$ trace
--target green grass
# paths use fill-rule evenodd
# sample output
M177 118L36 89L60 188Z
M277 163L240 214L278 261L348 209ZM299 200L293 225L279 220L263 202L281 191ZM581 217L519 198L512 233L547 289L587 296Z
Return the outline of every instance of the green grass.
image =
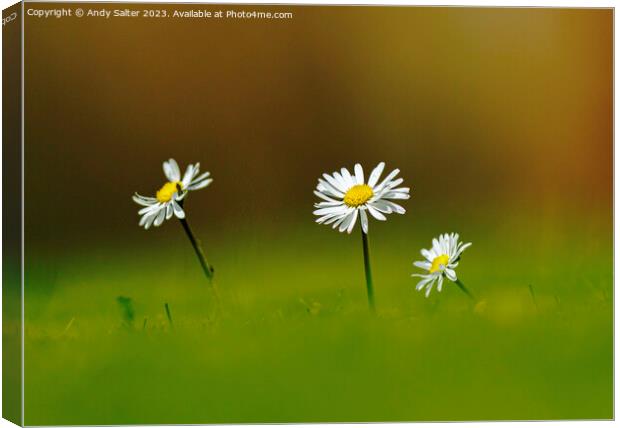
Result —
M156 231L140 232L132 246L104 247L43 257L27 271L26 322L25 420L28 425L352 421L390 421L612 418L612 261L611 232L594 228L580 239L567 232L573 228L569 223L543 238L534 230L510 236L501 229L460 231L475 244L464 255L458 274L465 284L480 300L474 304L453 284L428 299L416 292L411 263L437 233L450 231L421 225L409 231L400 220L384 225L371 224L370 241L378 315L372 318L367 309L360 238L357 233L348 237L315 225L286 225L266 231L223 231L204 243L222 296L224 314L217 317L213 300L191 248L178 225L171 223ZM163 305L168 302L174 325L169 324ZM205 226L195 232L204 239Z

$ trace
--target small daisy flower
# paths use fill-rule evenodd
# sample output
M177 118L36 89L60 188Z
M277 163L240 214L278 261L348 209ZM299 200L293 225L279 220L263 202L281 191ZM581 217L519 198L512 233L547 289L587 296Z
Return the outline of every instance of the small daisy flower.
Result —
M182 206L182 201L188 192L201 189L206 187L213 181L210 177L209 171L199 175L200 163L188 166L182 178L178 164L173 158L163 163L163 167L164 173L168 181L157 191L155 197L142 196L137 193L134 194L133 199L137 204L145 206L137 212L141 217L139 224L148 230L151 225L160 226L164 220L168 220L174 215L180 219L185 218L185 213Z
M459 235L455 233L440 235L438 238L434 238L432 242L433 246L430 250L422 249L421 254L426 260L413 262L414 266L429 272L425 274L414 274L411 276L422 277L415 288L419 291L426 288L425 294L428 298L434 285L437 281L437 290L441 293L443 284L444 277L455 283L466 293L471 297L473 297L456 276L456 270L463 251L473 244L467 243L459 242Z
M199 190L206 187L213 181L210 177L210 173L206 172L199 175L199 163L189 165L182 178L177 162L173 159L163 162L163 171L168 181L157 191L155 197L146 197L135 193L133 199L137 204L145 206L137 212L141 217L139 224L148 230L151 225L160 226L164 220L169 219L174 215L180 222L195 252L204 273L214 293L219 305L219 298L213 281L214 269L208 262L199 240L195 236L187 220L183 207L184 199L189 191Z
M373 169L366 183L362 166L358 163L354 167L353 175L345 168L331 174L323 174L323 178L319 178L314 194L323 200L315 204L316 210L312 213L320 218L315 221L320 224L332 224L333 228L343 232L351 233L359 216L363 233L368 234L368 213L377 220L386 221L386 214L396 213L404 214L406 209L390 200L405 200L410 198L408 187L397 187L403 182L403 178L396 178L400 171L396 168L379 183L379 180L385 166L385 162L381 162Z

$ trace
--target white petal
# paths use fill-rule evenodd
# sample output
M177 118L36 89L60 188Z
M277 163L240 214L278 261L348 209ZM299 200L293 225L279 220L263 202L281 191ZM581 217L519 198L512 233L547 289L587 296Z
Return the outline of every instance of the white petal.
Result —
M381 198L390 199L394 199L405 200L410 198L410 195L406 193L389 191L381 194Z
M162 208L159 212L157 216L154 221L154 226L158 227L159 226L162 224L166 216L166 209L164 208Z
M172 217L173 213L173 204L169 202L166 207L166 220L168 220Z
M339 206L343 206L343 202L341 201L336 201L330 202L322 201L314 204L314 207L318 208L331 207Z
M184 189L188 187L192 180L195 174L194 170L194 166L191 164L187 166L186 171L181 181Z
M456 242L454 242L453 237L450 235L446 235L445 240L446 255L447 254L452 254L453 252L453 250L456 246Z
M348 211L341 216L338 220L333 223L332 228L336 229L337 228L348 218L350 213L351 213L352 209L349 209Z
M428 250L430 255L429 261L433 261L436 257L440 255L440 251L433 247L432 246L430 250Z
M356 183L354 179L350 173L346 168L342 168L341 171L342 177L345 183L346 183L347 189L355 185Z
M172 158L163 163L163 167L164 173L168 180L172 182L180 180L180 171L177 162Z
M200 182L196 182L187 187L187 190L193 191L201 189L206 187L211 184L214 180L209 178L204 180Z
M354 166L356 184L360 185L364 183L364 175L362 166L358 163Z
M439 255L443 253L443 248L437 238L433 238L432 242L433 246L432 248L437 255Z
M360 216L360 220L363 232L367 234L368 232L368 218L366 212L366 210L362 209L359 214Z
M343 232L348 229L349 226L353 218L355 209L352 212L348 213L344 220L343 220L339 226L339 232Z
M338 191L343 193L347 191L348 190L341 176L336 172L334 172L333 176L327 174L323 174L323 176L332 187Z
M332 175L339 185L343 190L344 191L348 190L350 186L350 184L347 179L346 181L340 172L336 171Z
M429 271L432 265L430 262L426 261L415 261L414 264L416 267Z
M328 195L325 194L317 190L315 190L314 193L316 196L328 202L337 202L336 199L334 199Z
M456 273L453 269L447 268L446 268L444 272L445 272L446 276L450 281L455 282L457 279Z
M399 188L392 188L391 187L390 192L405 193L409 194L411 189L408 187L401 187Z
M426 298L428 298L432 290L432 285L433 285L432 283L428 285L425 295Z
M384 186L385 189L392 189L397 186L401 184L404 181L403 178L398 178L398 179L391 181Z
M369 187L374 188L383 171L385 164L384 162L380 162L373 170L371 173L367 184L368 184Z
M347 206L341 205L339 206L322 208L314 211L313 212L314 215L321 216L329 214L336 214L343 213L347 210Z
M465 244L464 244L459 248L458 252L459 256L465 249L469 248L472 244L473 243L467 243Z
M378 220L385 221L386 219L386 217L377 210L374 208L369 204L367 204L367 208L369 212L374 218Z
M197 177L192 178L192 179L189 183L189 185L192 185L197 183L205 179L210 176L210 172L206 172ZM197 171L195 169L194 174L195 176L197 172Z
M383 213L389 214L392 213L392 209L386 202L379 199L380 200L373 201L371 204L374 208Z
M423 278L416 286L416 288L419 292L423 288L430 283L432 288L432 283L435 279L435 277L431 275L424 275L426 276L418 275Z
M439 239L439 242L440 254L448 254L448 246L446 238L446 235L441 235Z
M133 201L140 205L147 206L151 206L155 203L157 203L157 199L155 198L142 196L136 193L132 196Z
M319 180L319 184L322 188L323 189L318 189L330 194L335 197L339 198L343 198L344 197L344 193L337 188L336 186L327 181L320 179ZM331 180L335 183L336 183L334 179L332 177ZM326 176L326 174L323 175Z
M357 209L353 211L352 216L353 216L347 229L347 233L349 234L352 232L353 228L355 225L358 214L359 209Z
M440 292L442 291L443 279L443 275L440 275L438 278L437 290Z
M145 226L150 219L151 221L155 218L157 214L157 210L153 212L149 213L142 216L139 223L140 226ZM144 227L147 229L148 229L148 227Z
M340 215L331 213L320 217L315 220L316 223L321 224L329 224L334 221L340 217Z
M406 210L401 206L395 203L389 201L385 201L392 209L392 211L397 213L400 214L405 214L406 212Z
M139 215L147 214L148 213L158 209L160 205L158 202L157 204L151 205L141 209L138 212Z
M148 215L148 216L149 217L145 216L146 217L144 225L145 229L149 229L158 214L159 213L155 212L153 213Z
M331 215L329 219L323 222L323 224L328 225L334 222L344 219L345 216L346 218L347 213L343 213L345 214Z
M136 192L135 194L134 192L133 198L138 199L144 201L156 201L156 198L152 197L149 197L141 195Z
M421 252L422 256L426 258L428 260L432 262L436 256L436 255L428 250L424 249L422 249Z
M177 202L173 200L172 202L173 210L175 216L180 219L184 219L185 218L185 214L183 209Z
M399 169L395 169L377 186L376 187L377 192L381 191L385 185L391 181L400 171Z

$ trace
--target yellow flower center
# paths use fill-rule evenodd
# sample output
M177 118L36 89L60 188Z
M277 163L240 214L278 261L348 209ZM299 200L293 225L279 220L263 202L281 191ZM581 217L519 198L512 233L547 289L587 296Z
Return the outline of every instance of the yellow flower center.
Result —
M359 185L355 185L348 190L344 196L344 202L347 206L352 207L357 207L364 204L371 199L374 194L371 187L365 184L361 184Z
M175 182L168 182L163 185L161 189L156 192L156 197L159 202L163 203L167 202L171 200L175 192L182 190L182 184L179 180Z
M449 256L444 254L435 258L432 262L431 268L429 270L430 274L438 271L443 267L447 267L449 260Z

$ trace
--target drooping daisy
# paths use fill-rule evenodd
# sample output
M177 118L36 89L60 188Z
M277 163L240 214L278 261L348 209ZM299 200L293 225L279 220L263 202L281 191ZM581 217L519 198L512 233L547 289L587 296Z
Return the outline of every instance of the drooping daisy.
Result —
M208 186L212 181L209 171L199 175L199 162L194 165L190 164L187 168L182 178L180 172L177 162L173 159L163 162L163 167L164 173L168 181L157 191L155 197L142 196L137 193L134 194L133 199L137 204L144 206L138 213L142 216L138 224L148 230L151 225L160 226L164 220L170 219L174 215L181 220L185 215L181 202L188 192L201 189Z
M199 190L208 186L213 180L208 172L199 175L199 163L189 165L182 178L177 162L173 159L163 162L163 171L168 181L157 191L155 197L146 197L135 193L133 199L137 204L145 206L137 212L141 217L139 224L148 230L151 225L160 226L164 220L169 219L174 215L178 218L194 249L203 270L212 287L213 268L208 262L199 242L196 238L187 221L185 212L183 208L184 199L189 191Z
M353 175L345 168L330 174L324 174L319 180L314 194L323 201L314 204L316 209L313 214L319 217L316 222L320 224L332 224L333 228L343 232L351 233L359 216L360 220L368 301L370 307L374 312L374 294L370 263L368 244L368 214L378 220L384 221L388 218L384 215L393 213L404 214L406 209L391 200L409 200L409 187L397 187L403 182L403 178L395 178L400 171L396 168L379 183L379 180L385 166L385 162L380 162L372 171L366 182L361 164L355 164Z
M443 284L444 277L453 282L464 292L473 298L473 296L465 287L457 277L456 272L463 251L473 244L467 243L459 242L459 235L455 233L450 234L445 234L433 239L431 250L422 249L421 254L426 260L413 262L414 266L429 272L425 274L411 274L414 276L423 278L418 282L416 289L419 291L426 288L425 296L429 296L434 284L437 283L437 290L441 293Z

